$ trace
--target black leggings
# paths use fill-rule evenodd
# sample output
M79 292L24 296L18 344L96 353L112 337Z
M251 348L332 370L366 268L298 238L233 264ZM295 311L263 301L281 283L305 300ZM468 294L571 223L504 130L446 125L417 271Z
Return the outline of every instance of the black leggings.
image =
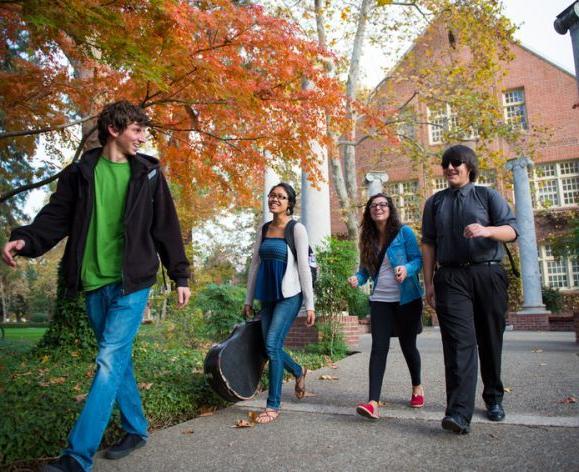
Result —
M371 310L371 323L372 345L369 368L369 400L379 401L390 343L390 338L393 333L393 327L398 335L401 348L410 372L412 385L416 386L421 384L421 358L416 346L417 331L420 325L422 310L422 301L420 298L401 306L398 302L370 302Z

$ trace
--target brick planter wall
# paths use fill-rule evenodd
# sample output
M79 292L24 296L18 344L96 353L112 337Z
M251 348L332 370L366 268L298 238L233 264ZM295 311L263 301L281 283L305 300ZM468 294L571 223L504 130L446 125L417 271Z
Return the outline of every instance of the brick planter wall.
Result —
M371 317L368 315L367 317L359 319L359 333L362 334L366 334L371 332Z
M575 333L576 337L576 343L579 343L579 311L575 311L574 314Z
M309 344L315 343L319 341L318 333L315 327L309 327L305 326L306 320L305 316L298 316L294 322L289 332L285 342L285 346L292 348L302 348ZM350 349L357 347L359 340L360 330L357 316L341 316L340 319L341 330L345 341ZM317 323L323 320L317 319Z
M528 314L514 313L510 312L507 323L512 325L514 330L527 331L549 331L549 313Z

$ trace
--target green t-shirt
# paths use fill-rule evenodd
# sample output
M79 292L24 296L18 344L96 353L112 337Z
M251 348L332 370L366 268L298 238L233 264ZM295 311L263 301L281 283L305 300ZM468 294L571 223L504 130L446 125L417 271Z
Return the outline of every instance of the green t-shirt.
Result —
M121 281L124 243L124 231L123 220L126 196L131 173L129 162L119 163L112 162L103 156L99 159L94 171L95 196L93 210L88 231L82 262L81 275L82 286L85 291L94 290L106 285Z

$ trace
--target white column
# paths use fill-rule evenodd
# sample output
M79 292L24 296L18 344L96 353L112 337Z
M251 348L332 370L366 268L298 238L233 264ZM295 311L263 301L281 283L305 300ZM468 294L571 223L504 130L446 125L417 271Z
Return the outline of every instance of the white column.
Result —
M270 166L266 166L264 174L264 188L262 201L263 217L263 223L269 222L272 218L268 205L268 193L272 187L280 182L280 179L277 173Z
M316 142L312 142L311 145L312 152L315 156L318 163L318 169L323 180L316 183L317 189L313 187L312 183L308 180L308 176L306 172L302 172L302 200L301 221L305 226L307 230L311 247L315 249L328 237L331 235L331 223L330 200L329 179L327 150Z
M542 299L541 282L538 259L537 245L533 210L528 173L528 168L534 164L526 156L508 161L506 167L513 172L513 176L516 207L516 217L519 230L518 243L520 253L523 294L523 305L521 314L545 313L546 309Z

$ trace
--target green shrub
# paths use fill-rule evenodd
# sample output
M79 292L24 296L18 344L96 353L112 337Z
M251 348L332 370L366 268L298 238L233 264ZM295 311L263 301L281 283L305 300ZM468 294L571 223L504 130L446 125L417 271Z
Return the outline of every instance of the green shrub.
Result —
M542 291L543 302L548 310L554 313L560 312L563 307L563 297L558 289L549 287L543 286Z
M206 340L208 336L207 324L205 321L204 316L201 310L190 303L186 308L171 310L167 318L163 324L163 330L164 338L171 343L192 348L196 348L203 345L203 340Z
M14 351L3 342L0 346L0 365L4 366L0 373L0 410L2 414L0 425L0 470L17 461L33 461L43 458L56 456L66 444L68 434L83 406L83 396L89 390L94 372L94 353L88 352L55 349L49 353L25 353ZM197 416L201 407L212 406L222 407L228 404L214 394L207 384L203 374L203 362L207 352L172 343L164 343L164 321L157 325L142 326L135 344L133 358L135 372L148 421L152 430L163 428L189 420ZM311 369L317 369L328 363L323 356L294 351L292 355L299 364ZM116 411L105 434L101 447L107 447L120 436L120 417ZM25 470L37 470L36 466ZM267 385L265 377L262 384Z
M37 323L44 323L48 322L48 313L35 313L30 316L29 321Z
M235 324L242 322L243 318L242 312L245 298L245 288L228 284L219 285L215 284L210 284L199 292L194 300L195 306L203 312L206 324L207 335L215 340L221 340L230 333Z
M307 345L305 351L309 353L325 356L328 356L333 359L342 358L346 356L348 351L348 347L341 331L335 331L334 328L329 319L327 319L316 324L317 329L320 336L320 340L318 343Z
M368 295L362 290L359 288L357 289L352 289L351 294L348 299L348 311L350 315L360 317L358 318L363 318L367 317L370 313L370 307L368 299Z
M316 299L316 310L322 315L327 316L331 316L347 310L349 300L355 296L354 292L347 282L348 277L351 276L355 269L357 261L357 253L353 242L346 240L338 240L334 238L328 238L325 243L316 253L316 257L319 268L319 274L315 289Z

